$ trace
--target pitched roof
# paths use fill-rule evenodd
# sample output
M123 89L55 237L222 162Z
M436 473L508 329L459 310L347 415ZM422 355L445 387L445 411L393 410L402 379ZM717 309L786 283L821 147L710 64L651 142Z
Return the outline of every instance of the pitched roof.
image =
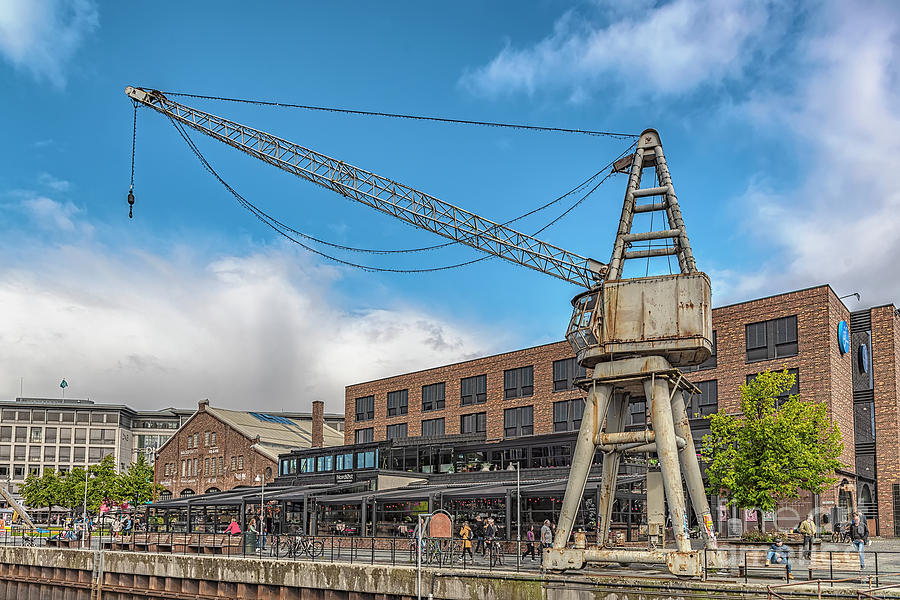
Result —
M253 447L276 461L279 454L297 448L311 448L312 432L312 419L290 418L265 413L237 411L206 406L205 411L215 418L228 425L249 439L259 439ZM323 427L323 446L343 445L344 441L344 434L326 424Z

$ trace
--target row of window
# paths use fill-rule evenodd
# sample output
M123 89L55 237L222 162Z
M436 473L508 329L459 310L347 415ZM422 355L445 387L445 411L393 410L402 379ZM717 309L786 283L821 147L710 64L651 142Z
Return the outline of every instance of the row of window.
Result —
M504 398L508 399L530 397L534 392L534 366L530 365L504 371ZM579 366L574 358L553 361L553 391L571 390L575 388L574 382L585 375L585 369ZM467 406L485 403L487 399L487 375L483 374L460 379L460 406ZM422 386L422 411L427 412L445 409L445 382L440 382ZM408 403L409 389L388 392L387 397L387 417L394 417L408 414ZM375 395L355 398L355 421L362 422L373 420L375 415Z
M323 473L335 471L346 471L354 469L354 464L356 469L375 468L378 453L376 449L356 452L344 452L336 454L321 455L316 457L282 459L279 464L279 475L302 473ZM354 454L356 458L354 463Z
M203 447L213 447L217 446L217 436L216 432L206 431L202 434ZM188 434L187 439L187 449L196 449L200 447L200 432L196 432L192 434Z
M58 441L62 444L72 443L73 428L39 427L23 427L1 426L0 431L0 442L33 443L41 443L54 444ZM74 442L83 445L89 437L91 443L108 444L115 444L115 429L98 429L74 428Z
M27 466L23 465L16 465L0 464L0 480L5 480L11 478L15 480L23 480L27 474L33 474L39 477L42 472L56 471L62 474L69 472L73 467L67 464L63 465L47 464L42 466L33 464ZM75 465L76 468L82 468L82 465ZM96 460L91 462L100 462L101 458Z
M0 446L0 460L56 461L67 461L84 462L86 456L91 460L100 460L107 455L114 453L112 448L99 448L71 447L67 446L61 447L50 446L46 447L32 446L27 447L27 453L25 446Z
M7 422L61 423L119 424L119 415L114 412L55 410L36 409L32 410L24 409L3 409L0 413L0 420Z

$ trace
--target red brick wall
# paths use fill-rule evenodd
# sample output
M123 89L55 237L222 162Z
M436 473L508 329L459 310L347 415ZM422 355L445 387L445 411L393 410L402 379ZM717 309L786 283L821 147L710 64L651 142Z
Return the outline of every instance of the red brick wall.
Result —
M276 463L251 448L253 441L223 423L205 411L205 406L201 405L200 409L175 435L158 453L154 467L156 482L171 492L176 499L184 489L190 489L199 494L204 493L207 489L214 488L224 491L242 485L259 485L253 480L257 475L261 475L267 467L271 469L271 475L266 482L271 482L277 474ZM222 475L203 476L204 459L224 457L224 467ZM198 459L198 475L182 477L181 460ZM204 446L205 432L216 432L216 446ZM243 456L243 469L231 470L231 457ZM198 433L199 448L188 448L188 436ZM175 475L165 476L165 464L175 464Z
M388 424L407 423L409 436L421 435L421 419L445 418L445 434L460 433L460 415L486 411L487 439L503 438L503 415L505 409L520 406L534 405L534 434L552 433L553 424L552 407L554 401L585 397L580 390L553 392L553 361L575 357L567 341L549 344L364 383L347 386L345 392L345 443L353 444L355 429L374 427L374 440L386 440L386 428ZM534 396L504 400L504 370L530 365L534 367ZM487 374L487 401L483 404L461 407L460 392L460 379L483 374ZM445 381L445 409L422 413L422 386ZM387 392L409 389L409 411L407 415L387 417ZM375 418L371 421L355 422L355 398L375 395Z
M898 378L897 367L900 362L900 323L892 305L871 309L872 327L872 363L874 383L876 439L876 461L877 489L880 531L881 535L892 536L894 530L892 484L900 483L900 424L898 422L898 400L900 400L900 378Z

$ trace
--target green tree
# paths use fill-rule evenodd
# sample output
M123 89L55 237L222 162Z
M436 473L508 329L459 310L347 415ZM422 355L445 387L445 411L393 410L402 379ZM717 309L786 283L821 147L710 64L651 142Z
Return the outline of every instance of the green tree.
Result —
M703 438L702 457L710 463L707 472L709 493L728 495L728 504L745 509L756 509L760 530L763 524L762 511L774 511L779 502L799 497L801 489L818 494L836 482L834 471L844 466L838 459L844 448L838 425L829 419L825 403L804 401L794 394L780 404L777 399L793 387L796 377L786 371L778 372L765 371L741 388L741 415L731 415L720 412L710 416L711 433Z
M55 470L50 469L46 469L43 474L39 476L30 472L20 490L25 505L31 508L48 508L48 517L49 515L49 508L56 504L59 496L60 486L60 479Z
M136 506L144 503L153 499L155 491L159 491L163 489L160 485L154 483L154 471L153 466L149 464L141 452L136 462L131 464L126 472L120 475L118 479L118 495L120 499L125 500Z
M117 501L121 500L118 483L119 475L116 471L115 460L112 455L107 455L98 463L88 467L88 482L87 503L89 511L97 512L104 501Z

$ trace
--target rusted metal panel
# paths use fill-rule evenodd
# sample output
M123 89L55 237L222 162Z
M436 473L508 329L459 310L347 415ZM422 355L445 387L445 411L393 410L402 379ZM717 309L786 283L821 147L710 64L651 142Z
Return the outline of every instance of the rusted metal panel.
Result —
M679 274L606 282L601 293L602 323L600 334L600 353L607 355L651 354L665 356L674 367L698 364L710 356L712 348L712 325L711 286L707 274L698 272L690 274Z

